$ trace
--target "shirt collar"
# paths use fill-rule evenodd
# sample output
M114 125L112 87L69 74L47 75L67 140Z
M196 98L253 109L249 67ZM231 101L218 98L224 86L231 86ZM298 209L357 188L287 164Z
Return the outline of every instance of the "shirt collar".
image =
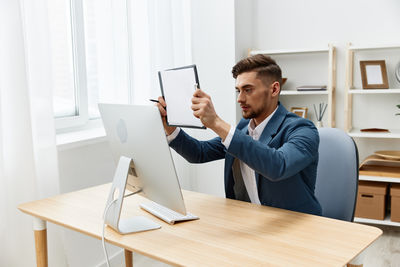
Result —
M254 119L251 119L248 126L248 131L250 136L254 138L252 139L256 139L258 140L265 128L268 123L272 117L275 113L278 107L276 107L274 111L265 119L258 125L255 127Z

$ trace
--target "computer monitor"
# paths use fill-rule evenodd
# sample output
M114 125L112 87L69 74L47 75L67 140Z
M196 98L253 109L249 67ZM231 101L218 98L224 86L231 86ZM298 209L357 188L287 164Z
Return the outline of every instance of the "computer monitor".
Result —
M130 176L127 183L132 185L137 188L139 180L145 197L161 205L186 216L186 210L179 182L167 140L158 108L154 106L128 105L115 104L99 104L99 109L112 153L117 164L122 155L133 160L134 168L137 178Z

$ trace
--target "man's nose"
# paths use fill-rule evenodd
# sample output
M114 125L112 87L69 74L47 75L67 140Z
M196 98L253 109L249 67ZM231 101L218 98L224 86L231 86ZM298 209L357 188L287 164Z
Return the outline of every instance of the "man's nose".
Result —
M237 98L237 102L240 103L244 102L244 96L242 92L238 92Z

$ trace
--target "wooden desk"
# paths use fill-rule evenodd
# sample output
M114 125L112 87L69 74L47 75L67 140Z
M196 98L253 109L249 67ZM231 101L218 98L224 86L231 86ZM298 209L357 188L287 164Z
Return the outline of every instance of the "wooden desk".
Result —
M199 220L169 225L140 209L138 205L142 197L138 195L125 198L121 218L139 215L143 215L161 223L162 229L126 235L121 235L110 228L106 228L106 241L129 251L134 251L172 265L196 266L257 266L261 265L298 266L343 266L355 257L381 235L382 231L378 228L268 207L187 191L183 192L188 211L199 216ZM51 222L96 238L101 239L102 227L102 215L111 184L107 184L83 190L23 204L17 207L22 211L42 220ZM39 232L36 240L38 264L47 260L46 239L46 233L41 237Z

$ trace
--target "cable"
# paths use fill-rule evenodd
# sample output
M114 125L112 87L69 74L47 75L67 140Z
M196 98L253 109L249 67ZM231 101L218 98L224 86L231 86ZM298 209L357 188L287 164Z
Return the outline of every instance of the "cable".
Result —
M106 224L105 222L107 215L108 211L112 204L116 202L119 199L117 198L115 199L109 203L105 210L103 218L103 224L102 237L102 241L103 251L105 256L107 267L110 267L109 260L105 244L105 228ZM138 189L140 190L131 193L124 196L124 198L131 196L138 193L142 192L142 189Z
M112 204L116 202L119 199L114 199L113 201L109 203L109 204L106 208L105 213L104 211L103 224L102 237L102 241L103 251L105 256L107 267L110 267L108 256L105 244L105 237L104 239L105 233L105 225L106 227L105 219L107 215L108 210Z

